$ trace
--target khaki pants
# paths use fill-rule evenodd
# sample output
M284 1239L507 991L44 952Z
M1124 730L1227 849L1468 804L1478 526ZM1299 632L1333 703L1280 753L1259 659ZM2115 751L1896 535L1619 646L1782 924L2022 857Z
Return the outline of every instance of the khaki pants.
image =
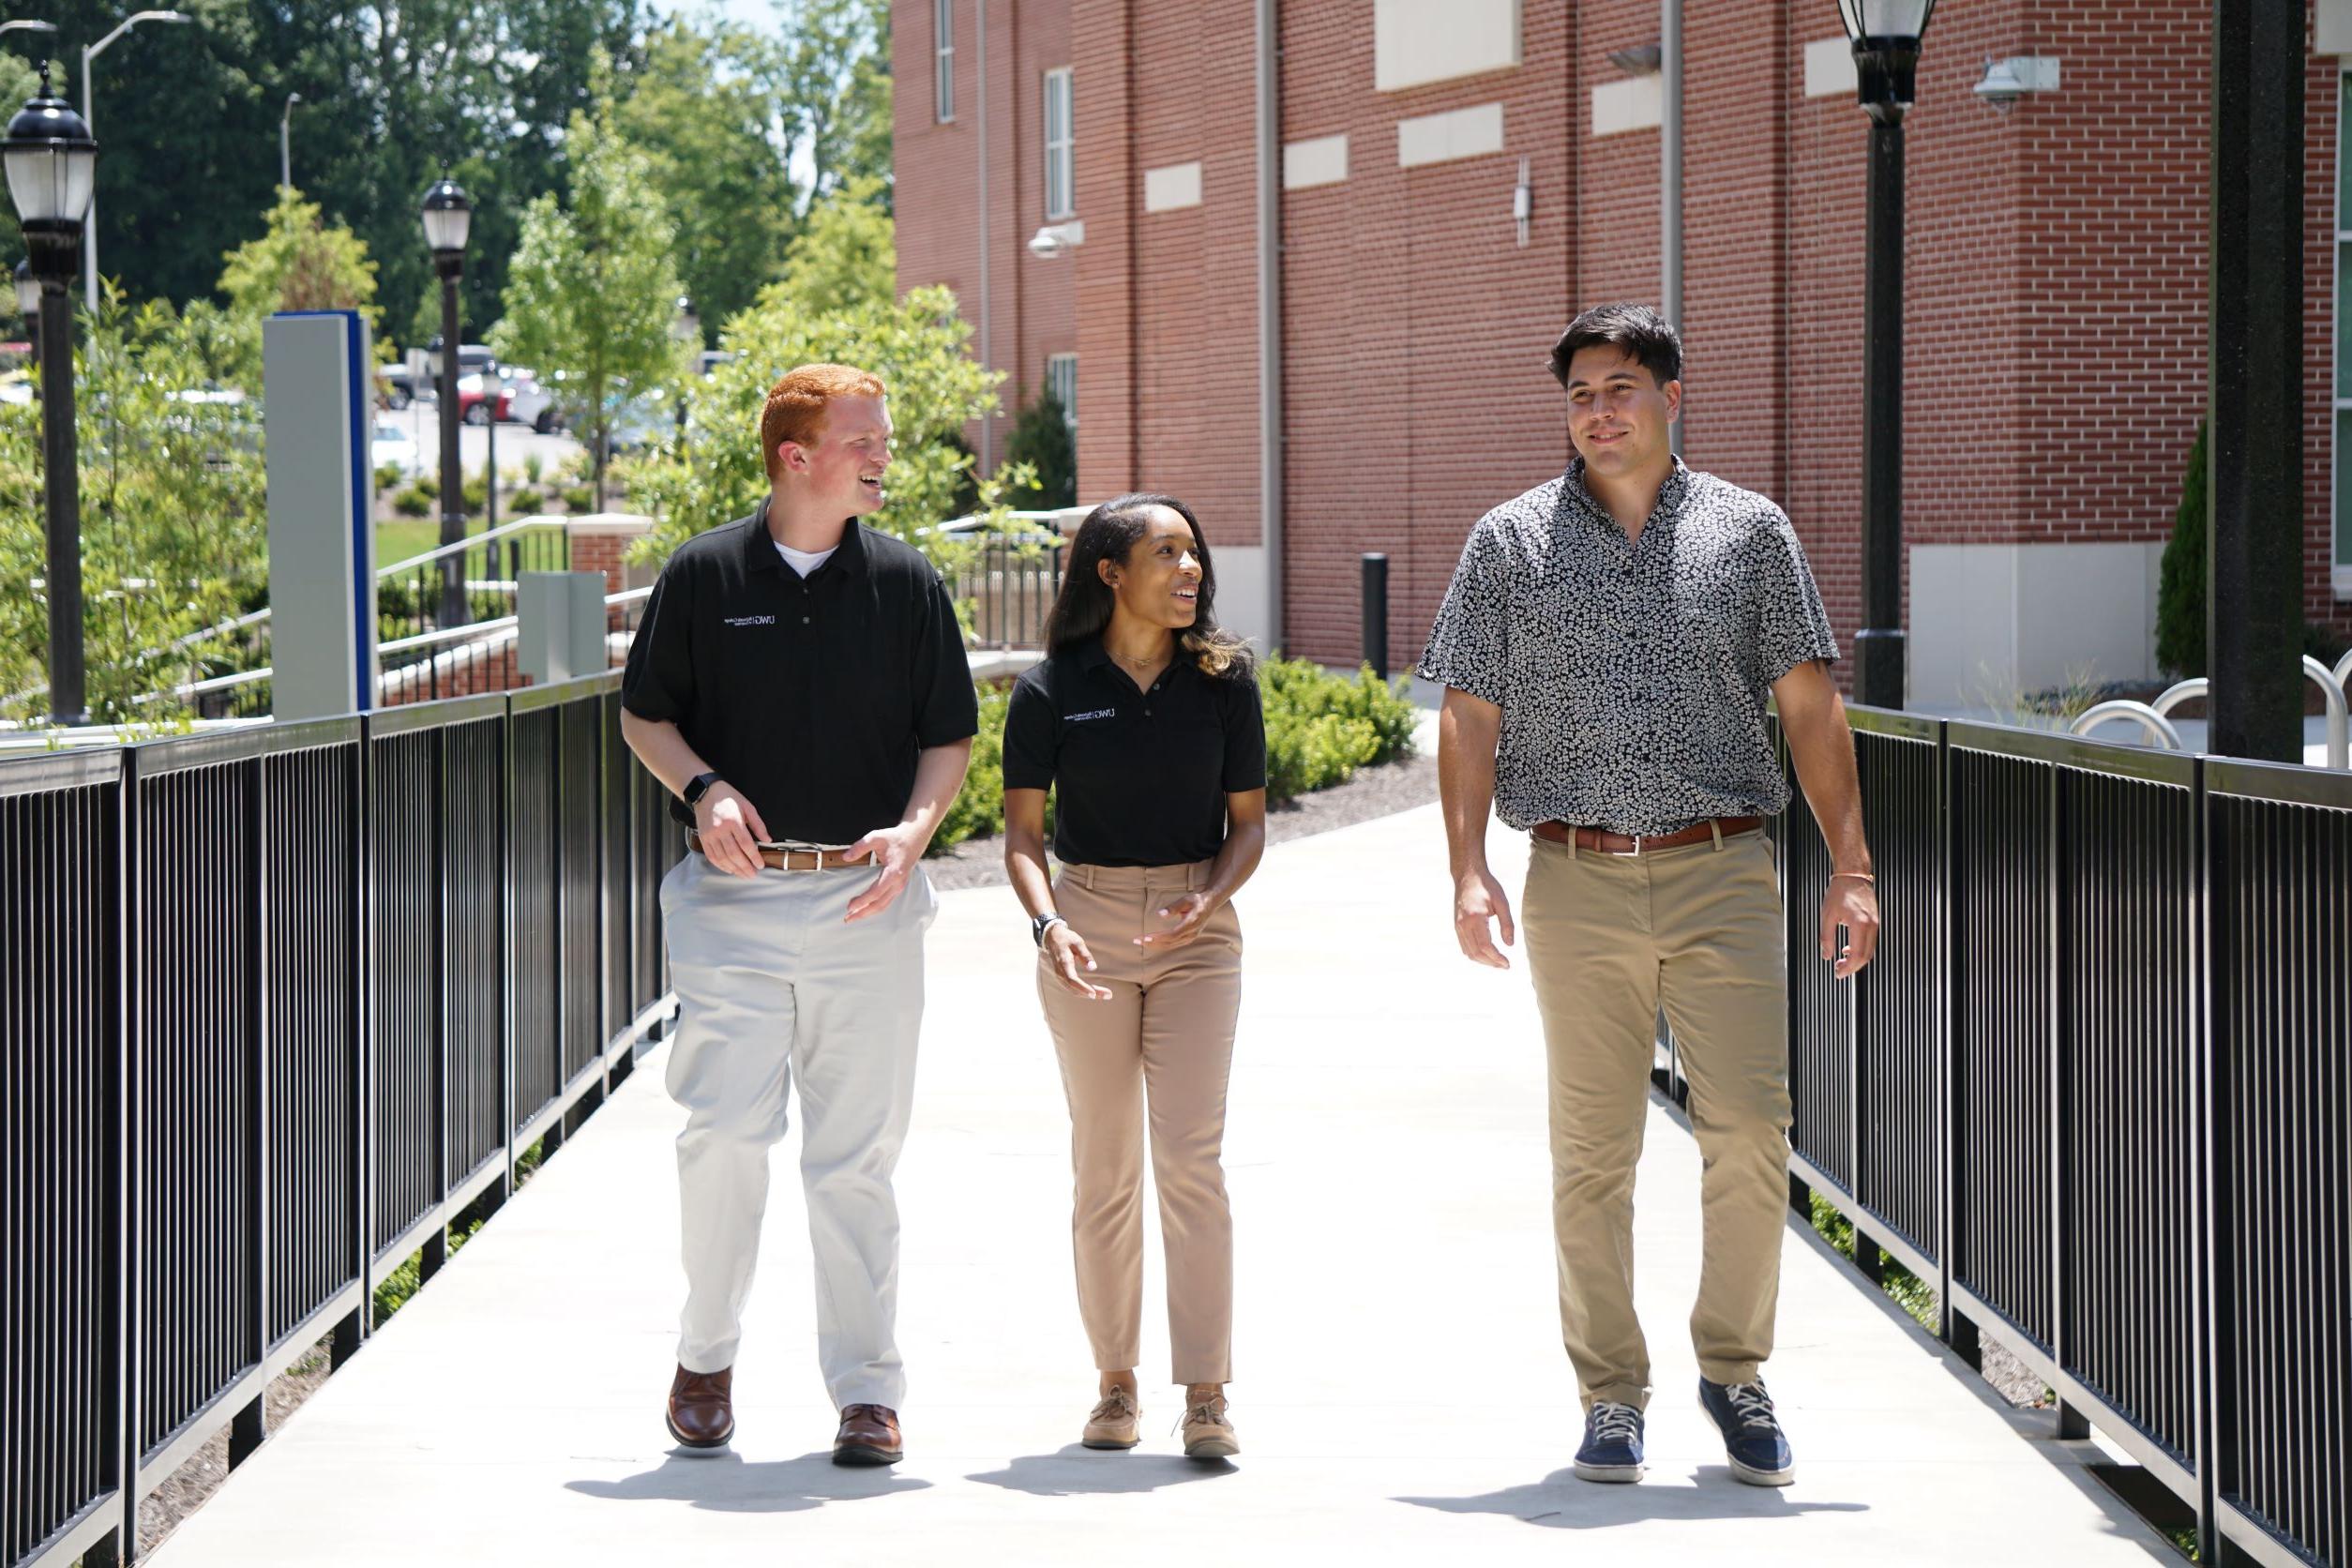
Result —
M788 1092L797 1089L804 1121L800 1165L813 1256L819 1364L837 1407L867 1402L902 1409L907 1384L895 1335L899 1223L891 1179L909 1124L924 991L924 936L939 908L927 875L916 871L886 912L852 925L844 921L848 904L874 880L867 867L732 878L691 852L666 876L660 892L673 985L682 1005L665 1085L688 1116L676 1143L686 1293L677 1359L690 1372L711 1372L733 1365L759 1250L768 1192L770 1150L786 1134Z
M1037 967L1038 991L1058 1054L1071 1115L1075 1186L1073 1239L1080 1311L1098 1370L1133 1369L1139 1358L1143 1231L1141 1194L1146 1102L1165 1254L1174 1380L1180 1384L1229 1381L1232 1233L1220 1158L1228 1083L1241 988L1241 931L1230 903L1217 910L1192 942L1166 952L1138 947L1135 938L1168 926L1154 912L1207 881L1208 863L1155 867L1064 867L1055 884L1056 907L1086 942L1098 968L1088 978L1115 993L1109 1002L1079 997L1063 988L1042 953Z
M1783 918L1770 844L1760 833L1623 858L1534 839L1522 908L1527 946L1547 1043L1556 1232L1563 1338L1586 1405L1603 1399L1646 1406L1651 1367L1633 1301L1632 1199L1645 1121L1657 1013L1663 1004L1690 1088L1689 1115L1702 1155L1703 1257L1697 1301L1689 1324L1702 1377L1722 1383L1752 1380L1772 1349L1787 1188L1788 1094Z

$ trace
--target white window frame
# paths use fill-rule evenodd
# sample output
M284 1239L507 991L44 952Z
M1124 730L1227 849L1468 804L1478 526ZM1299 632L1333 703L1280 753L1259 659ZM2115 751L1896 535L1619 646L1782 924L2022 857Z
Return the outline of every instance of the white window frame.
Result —
M1074 108L1073 72L1069 67L1048 69L1043 74L1043 104L1045 220L1051 222L1065 220L1075 216Z
M934 97L935 122L951 123L955 120L954 64L955 49L954 27L954 0L933 0L935 92Z
M1046 361L1045 388L1060 400L1066 426L1075 432L1078 425L1078 354L1073 353L1049 355Z
M2352 600L2352 514L2347 511L2345 490L2352 486L2352 475L2344 472L2348 454L2341 432L2347 415L2352 415L2352 401L2344 380L2352 368L2344 364L2340 345L2348 309L2352 309L2346 289L2352 289L2352 212L2346 212L2344 199L2344 176L2352 158L2352 128L2339 116L2337 142L2336 213L2334 232L2330 384L2330 581L2333 597L2339 601ZM2352 68L2339 72L2339 105L2352 95Z

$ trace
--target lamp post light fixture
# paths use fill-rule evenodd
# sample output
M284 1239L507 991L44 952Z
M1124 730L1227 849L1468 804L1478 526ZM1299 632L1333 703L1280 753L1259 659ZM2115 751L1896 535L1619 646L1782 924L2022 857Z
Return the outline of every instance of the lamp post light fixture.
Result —
M82 54L82 118L86 131L93 123L93 62L113 43L143 22L190 24L195 19L178 10L151 9L136 12L93 44L84 48ZM86 306L94 312L98 305L98 277L97 208L94 191L87 207L83 255Z
M71 727L86 720L80 553L70 288L93 193L98 144L84 120L53 93L45 61L38 94L10 120L0 154L27 249L26 273L37 284L45 482L51 709L53 722Z
M1905 197L1904 116L1914 98L1917 61L1937 0L1838 0L1857 68L1859 100L1870 119L1867 195L1863 403L1865 419L1862 488L1862 626L1855 638L1857 700L1867 705L1899 709L1904 705L1906 686L1901 507Z
M425 193L420 218L442 290L442 361L439 390L441 522L440 542L444 547L461 543L465 535L460 438L459 284L461 275L473 205L463 190L445 174ZM462 551L454 551L443 558L440 626L447 627L464 624L467 620Z
M281 191L291 191L293 188L291 176L290 139L291 111L294 104L304 101L300 91L290 91L285 97L281 118Z

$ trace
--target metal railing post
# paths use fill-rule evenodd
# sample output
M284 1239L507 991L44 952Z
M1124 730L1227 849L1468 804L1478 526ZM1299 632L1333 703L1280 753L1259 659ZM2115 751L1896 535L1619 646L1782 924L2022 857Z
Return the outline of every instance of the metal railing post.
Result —
M370 723L361 723L352 800L354 833L350 862L356 887L353 939L356 975L355 1056L353 1074L353 1225L357 1301L353 1310L335 1324L329 1371L340 1370L367 1338L373 1286L372 1216L374 1210L375 1136L375 1043L377 1020L375 925L376 865L372 806L374 744Z
M264 755L235 765L250 772L242 809L249 850L245 870L250 893L252 916L246 934L245 964L253 997L252 1024L248 1046L252 1054L251 1129L244 1154L251 1162L252 1198L249 1219L252 1229L252 1256L249 1277L253 1298L249 1324L250 1359L255 1367L265 1366L270 1344L270 1237L274 1215L270 1181L271 1033L274 1013L266 957L271 928L269 849L263 830L268 820L264 798L268 784L268 762ZM229 1464L234 1471L266 1440L266 1380L250 1400L236 1411L230 1429Z

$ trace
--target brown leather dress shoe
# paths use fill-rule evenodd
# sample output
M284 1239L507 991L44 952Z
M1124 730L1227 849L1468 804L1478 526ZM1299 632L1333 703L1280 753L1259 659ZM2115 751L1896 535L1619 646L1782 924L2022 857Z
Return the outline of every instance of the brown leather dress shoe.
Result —
M695 1453L714 1453L728 1448L734 1427L731 1407L731 1367L706 1374L696 1374L679 1365L669 1394L666 1418L669 1430L683 1450Z
M902 1457L902 1440L896 1412L888 1408L873 1404L853 1404L841 1409L841 1421L832 1455L834 1464L841 1466L880 1466L897 1463Z

